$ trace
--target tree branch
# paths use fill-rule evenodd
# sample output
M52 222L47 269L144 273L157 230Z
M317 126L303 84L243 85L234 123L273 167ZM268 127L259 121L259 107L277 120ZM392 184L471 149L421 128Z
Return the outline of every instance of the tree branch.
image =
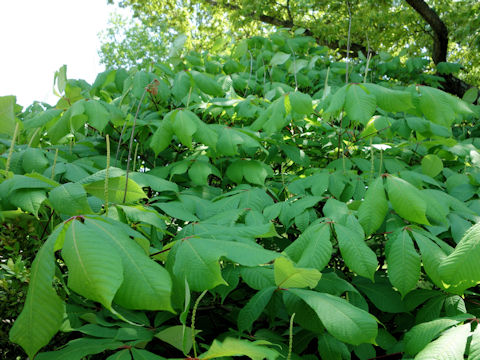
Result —
M296 25L292 19L285 20L264 14L259 14L255 12L250 13L245 15L261 22L279 27L290 28L294 28ZM332 41L326 41L320 38L313 32L307 28L304 33L306 36L310 36L314 38L318 44L324 45L334 50L339 49L341 54L346 55L347 49L345 45L340 46L340 41L336 40ZM206 0L204 1L214 7L223 7L231 11L243 11L240 6L225 2L220 2L216 0ZM366 55L368 50L364 45L353 43L350 46L350 56L356 57L359 51Z
M433 31L433 48L432 59L435 65L447 61L448 41L449 41L448 34L448 30L445 24L434 10L423 0L406 0L406 2L429 24ZM450 74L446 75L441 74L437 74L445 79L443 86L444 90L461 98L467 90L472 86L460 79Z

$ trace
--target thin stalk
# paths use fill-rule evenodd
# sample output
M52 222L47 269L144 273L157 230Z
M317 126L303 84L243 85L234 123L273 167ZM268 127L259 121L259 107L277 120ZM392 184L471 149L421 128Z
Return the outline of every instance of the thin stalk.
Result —
M132 167L132 171L135 172L136 170L136 165L138 149L139 143L137 142L135 147L134 158L133 166Z
M348 28L347 47L346 67L346 69L345 81L348 85L349 75L349 55L350 51L351 33L351 12L350 3L348 0L346 1L348 13L349 16L348 21Z
M364 83L368 82L367 81L367 77L369 69L369 63L371 59L371 53L369 53L368 56L366 66L364 77Z
M9 169L13 152L15 146L15 142L18 134L19 128L19 123L17 122L15 127L13 136L9 150L5 169L5 173L8 174Z
M136 122L140 109L142 103L146 93L147 93L148 85L144 90L138 105L137 108L133 123L131 135L129 145L127 160L126 175L126 179L124 193L123 202L121 202L125 204L128 187L129 170L131 158L131 153L133 145L134 134L135 132Z
M289 330L289 344L288 351L287 360L290 360L291 359L293 343L293 322L295 315L295 313L293 313L290 319Z
M295 54L291 46L289 46L290 50L292 51L293 59L294 73L295 87L295 91L299 90L298 89L297 77L296 72L296 61Z
M58 147L55 152L54 161L52 167L51 174L51 178L53 181L55 174L55 170L58 157L58 151L59 153Z
M246 97L248 91L251 78L253 70L253 57L250 51L248 51L248 52L250 56L250 70L249 77L248 81L247 86L244 93L244 97Z
M194 352L194 358L197 358L197 354L195 336L195 326L196 312L198 308L200 302L207 292L207 290L204 290L197 299L195 303L194 307L192 311L191 327L192 345Z
M28 142L27 148L30 148L32 143L33 143L33 141L35 137L40 130L40 128L37 128L34 132L30 139L29 144Z
M109 185L108 183L109 181L109 177L110 157L110 143L109 136L107 133L106 138L106 142L107 160L105 176L105 186L104 190L105 204L105 212L106 216L108 216L109 206L109 193L108 189Z
M189 91L186 107L188 108L190 100L193 87L191 86L189 90Z
M372 179L374 174L374 155L373 148L372 143L373 145L373 138L370 138L370 149L371 163L371 167L370 174L371 174L370 178Z
M380 149L380 160L379 173L379 177L382 173L383 159L383 151L384 150Z
M119 140L116 153L115 160L115 166L117 166L118 157L120 150L120 149L122 142L123 137L126 127L127 122L127 118L126 118L122 127L122 129L119 136ZM143 96L142 97L143 99Z

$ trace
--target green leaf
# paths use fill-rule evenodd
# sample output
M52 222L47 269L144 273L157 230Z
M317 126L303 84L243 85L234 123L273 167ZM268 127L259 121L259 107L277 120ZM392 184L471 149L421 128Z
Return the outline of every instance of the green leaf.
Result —
M97 217L87 217L84 222L92 231L97 233L97 237L103 238L107 241L115 248L121 259L123 270L123 282L115 295L114 302L128 309L137 310L164 310L173 312L170 301L172 284L169 273L161 266L149 257L136 241L132 240L130 236L138 238L143 237L139 233L134 231L128 226L122 223L109 219Z
M348 267L359 275L370 279L373 281L375 272L378 265L377 258L374 252L368 247L363 238L362 234L359 233L346 226L336 223L335 226L338 242L343 259Z
M228 167L226 171L226 175L232 180L237 183L242 183L242 179L254 184L263 185L268 174L262 163L256 160L243 160L239 159L234 162Z
M433 178L434 177L441 173L443 169L443 163L441 159L436 155L432 154L427 154L429 155L424 156L421 162L421 167L424 174L429 176Z
M388 203L385 194L383 183L383 178L379 177L370 184L365 195L365 199L360 206L358 210L358 215L359 221L367 235L374 233L382 224L388 211Z
M472 333L471 341L469 350L468 359L469 360L478 360L480 357L480 327L477 326L473 332Z
M189 176L192 181L195 185L203 186L208 184L208 176L212 173L212 169L209 163L205 161L198 161L198 160L193 162L188 171Z
M404 339L405 345L405 352L411 355L415 355L423 349L435 338L442 332L446 329L458 324L461 321L450 318L441 318L428 322L419 324L411 328L405 335Z
M336 360L351 359L351 352L346 345L346 344L338 340L329 334L325 332L318 336L318 352L322 360Z
M30 272L30 280L25 304L22 311L14 323L10 331L10 341L20 345L31 359L44 346L48 344L51 339L58 331L63 321L65 306L63 301L57 294L52 284L55 272L55 265L54 246L57 241L62 241L64 234L64 227L61 226L56 228L38 252L32 264Z
M402 230L402 231L392 234L387 241L386 245L386 258L388 266L388 276L393 286L397 288L403 297L410 291L415 288L420 278L420 270L421 266L420 257L415 248L412 240L407 230Z
M170 145L173 135L173 131L170 125L163 120L159 124L157 130L153 134L149 143L150 148L153 150L156 156L162 151L166 149Z
M312 113L313 112L312 101L311 97L307 94L304 94L300 92L295 92L288 94L288 96L292 110L297 113L299 114L308 115Z
M194 81L195 85L203 92L209 95L217 97L221 97L225 94L222 88L214 79L207 75L196 71L191 71Z
M87 123L96 129L101 132L104 130L110 119L110 114L103 104L97 100L89 100L84 103L85 113L88 117Z
M290 54L285 53L281 52L277 52L272 58L270 62L270 66L274 66L283 64L290 58Z
M186 278L191 289L195 291L201 291L213 288L221 284L228 285L222 277L220 269L219 258L223 256L239 264L247 266L257 266L271 261L280 255L276 252L265 250L259 245L253 242L242 242L218 240L204 238L188 237L178 241L175 245L176 256L173 271L181 279Z
M448 329L436 340L426 346L415 358L417 360L429 360L433 359L446 360L452 360L463 359L465 349L470 332L471 325L469 323Z
M34 359L43 360L61 360L65 359L74 360L81 360L90 355L97 354L109 350L115 350L122 346L124 343L111 339L103 339L81 338L70 341L63 349L38 354L38 356Z
M351 120L356 121L364 125L366 125L370 119L373 115L376 109L376 99L374 95L367 93L361 85L352 84L348 89L346 94L345 103L345 110L348 116Z
M316 269L320 271L327 265L330 260L333 250L330 238L330 228L328 224L323 223L313 225L308 228L290 245L283 251L301 267L307 267Z
M289 289L288 291L299 297L313 309L329 333L337 339L349 344L356 345L364 343L374 343L377 335L377 324L375 318L367 312L352 305L343 299L332 295L308 290L298 289Z
M404 91L394 90L375 84L367 83L363 85L371 94L375 96L376 100L376 104L382 109L388 112L404 112L415 107L412 102L412 96L410 92Z
M133 360L164 360L166 359L162 357L150 352L146 350L136 348L132 347L130 350L133 357Z
M48 167L49 163L44 152L40 149L36 148L29 148L23 153L22 162L22 166L26 173L33 172L42 173Z
M77 183L67 183L53 189L49 194L49 200L55 210L59 213L71 216L76 215L89 214L93 213L87 200L87 194L82 186Z
M265 359L270 360L276 360L280 355L278 352L263 345L268 344L268 343L260 341L255 342L251 342L247 340L230 338L226 338L221 342L214 340L208 351L199 356L199 359L211 359L230 356L246 356L254 360L261 360Z
M476 100L478 98L478 94L479 92L477 88L473 87L472 87L466 91L461 99L468 103L473 104Z
M47 199L46 194L44 190L30 189L21 189L10 193L9 199L12 204L20 208L25 211L29 212L37 217L38 216L38 212L43 202Z
M119 177L113 177L108 179L108 198L109 202L118 203L123 203L123 200L125 192L126 177L123 176ZM127 203L131 203L147 197L147 196L139 185L131 179L128 179L128 186L125 201ZM101 180L84 185L85 190L89 193L105 201L105 180Z
M192 118L193 113L187 110L179 110L174 117L173 124L173 130L181 143L189 148L192 148L192 136L197 130L197 124Z
M466 232L452 253L444 259L439 268L439 273L443 282L448 290L451 286L455 286L454 293L462 294L464 290L477 284L480 283L480 269L477 265L478 258L480 255L480 224L475 224Z
M388 196L393 208L398 214L398 215L407 220L421 224L430 225L425 215L427 206L420 191L414 186L402 179L394 176L387 176L387 190Z
M348 85L345 85L335 92L331 98L331 100L328 107L325 111L326 116L331 115L335 116L338 112L342 110L344 106L348 88Z
M274 287L268 287L261 290L255 294L239 312L237 321L239 332L247 331L250 333L252 328L252 324L258 319L269 302L274 292L278 288Z
M380 311L388 313L401 313L406 311L406 307L402 301L400 293L392 288L391 283L383 276L375 276L375 283L365 278L359 277L354 278L353 285L368 297L368 298Z
M274 263L274 276L276 285L280 288L302 288L307 287L314 288L317 284L321 277L321 273L315 269L308 269L295 267L291 261L285 257L278 257Z
M171 345L181 351L185 353L189 353L192 347L192 329L189 327L185 327L182 325L176 325L164 329L157 333L155 337ZM199 333L198 329L195 333Z
M15 96L2 96L0 99L0 133L5 135L13 136L16 124L15 115L15 109L14 111L16 100Z
M101 303L106 308L112 310L112 301L116 293L123 281L123 266L122 261L116 249L110 242L108 238L106 238L93 227L89 226L78 221L73 220L66 232L62 255L69 270L68 285L74 291L88 299Z

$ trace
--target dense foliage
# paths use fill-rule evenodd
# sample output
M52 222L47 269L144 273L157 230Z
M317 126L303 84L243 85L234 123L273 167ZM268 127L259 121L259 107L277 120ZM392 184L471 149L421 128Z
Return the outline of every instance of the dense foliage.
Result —
M216 49L222 41L228 44L231 39L237 40L254 35L263 35L273 29L286 28L305 28L308 35L314 36L317 42L333 50L341 49L344 55L347 50L347 41L351 39L349 47L354 58L361 51L366 57L369 52L378 54L383 51L402 56L420 56L432 60L435 65L444 62L457 63L455 73L462 79L474 86L480 85L480 3L476 0L402 0L398 1L340 0L262 0L108 0L133 10L135 17L143 24L128 28L113 23L109 30L116 34L117 38L103 37L103 45L126 55L129 61L122 63L113 51L100 51L105 63L120 65L129 64L139 58L126 45L133 42L139 48L139 41L118 39L127 32L138 31L138 40L144 40L147 33L160 26L166 26L170 31L162 33L161 37L169 37L175 32L188 34L189 38L187 44L197 50ZM447 76L444 90L462 97L467 85ZM147 40L143 47L150 47ZM163 49L169 43L164 42Z
M29 282L24 308L10 329L10 340L36 359L134 359L247 357L253 359L309 359L392 358L441 359L479 358L480 329L477 325L480 307L476 286L480 281L479 215L480 158L478 132L479 107L474 105L478 91L472 88L461 100L433 87L414 85L419 80L438 86L437 77L422 73L423 59L412 58L404 64L386 55L340 63L311 38L281 30L268 38L254 37L237 43L230 57L191 52L184 56L174 47L168 62L155 64L151 72L119 69L100 73L92 86L81 80L67 80L65 67L56 74L56 87L62 98L54 107L37 103L20 112L13 97L0 97L2 166L0 187L3 227L12 259L2 264L1 285L6 289ZM53 347L35 356L60 331ZM28 224L27 234L18 231L22 224ZM7 323L17 314L7 314Z

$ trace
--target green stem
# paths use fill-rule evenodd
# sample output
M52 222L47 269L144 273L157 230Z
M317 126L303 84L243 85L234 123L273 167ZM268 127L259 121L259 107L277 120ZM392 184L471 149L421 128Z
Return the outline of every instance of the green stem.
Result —
M5 169L5 173L8 174L9 169L13 152L15 145L16 138L18 134L19 128L19 124L17 121L15 128L8 155Z
M58 148L57 148L55 153L53 165L52 164L51 178L53 181L55 174L55 170L58 156L58 152L59 152Z
M105 178L105 186L104 190L105 204L105 212L106 216L108 216L109 206L109 194L108 190L109 184L108 185L109 180L109 176L110 158L110 143L109 136L107 133L106 137L106 141L107 159L106 169Z
M293 343L293 322L295 315L295 313L293 313L290 319L289 332L289 346L288 351L287 360L290 360L291 359Z
M195 336L195 326L196 312L200 302L207 292L207 290L204 290L197 299L195 303L194 307L192 311L191 327L192 345L194 352L194 358L197 358L197 354Z

